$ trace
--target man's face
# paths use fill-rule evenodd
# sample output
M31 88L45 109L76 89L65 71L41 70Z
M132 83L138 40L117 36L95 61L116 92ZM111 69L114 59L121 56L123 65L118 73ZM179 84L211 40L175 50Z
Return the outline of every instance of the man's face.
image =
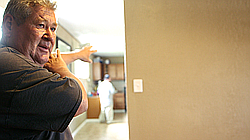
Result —
M56 31L57 25L55 16L54 11L44 7L40 6L35 6L33 10L32 14L26 19L24 23L18 26L17 27L15 39L15 44L21 52L22 53L27 57L32 60L36 63L42 66L48 61L52 50L55 43L56 35Z

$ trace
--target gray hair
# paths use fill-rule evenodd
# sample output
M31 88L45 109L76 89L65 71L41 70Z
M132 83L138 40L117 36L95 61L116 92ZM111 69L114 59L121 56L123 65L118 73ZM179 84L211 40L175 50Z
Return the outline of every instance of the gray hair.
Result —
M26 18L30 16L32 13L32 8L38 5L48 8L54 11L56 10L56 3L49 0L10 0L8 3L3 16L5 16L7 14L11 14L14 18L18 25L19 25L25 22Z
M105 74L104 76L104 80L111 78L110 77L110 75L109 74Z

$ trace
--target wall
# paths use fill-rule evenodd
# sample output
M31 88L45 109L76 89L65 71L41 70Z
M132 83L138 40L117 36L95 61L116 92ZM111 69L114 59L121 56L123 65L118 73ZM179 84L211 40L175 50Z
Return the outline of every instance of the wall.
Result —
M0 2L0 6L4 8L9 0L1 0ZM1 16L2 16L2 15L1 14Z
M125 15L127 80L128 112L130 135L130 140L237 140L248 140L250 137L250 85L250 11L250 0L208 0L204 1L198 0L190 0L186 1L176 0L125 0ZM133 93L132 81L136 78L143 78L144 89L143 93Z

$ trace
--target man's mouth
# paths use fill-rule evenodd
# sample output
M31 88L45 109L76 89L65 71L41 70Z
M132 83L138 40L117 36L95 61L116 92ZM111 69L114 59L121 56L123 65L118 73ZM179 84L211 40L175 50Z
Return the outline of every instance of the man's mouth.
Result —
M51 49L50 48L49 46L45 46L39 45L37 46L41 49L40 50L47 52Z

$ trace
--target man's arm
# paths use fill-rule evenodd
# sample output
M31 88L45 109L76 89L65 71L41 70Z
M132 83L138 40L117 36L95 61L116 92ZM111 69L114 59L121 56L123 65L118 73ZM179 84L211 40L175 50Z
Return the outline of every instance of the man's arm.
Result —
M82 101L75 115L76 116L80 115L81 114L86 111L87 111L88 107L88 103L87 94L81 81L71 73L67 67L66 63L64 62L60 53L59 48L57 51L57 54L53 54L51 55L49 60L44 66L45 68L54 73L56 73L60 74L62 78L66 77L66 76L73 79L77 81L77 82L81 88L82 92Z
M92 46L89 46L85 47L79 51L77 52L61 53L62 58L66 64L67 65L73 62L78 59L83 60L81 61L92 63L92 60L89 58L91 54L97 52L97 50L91 50Z
M114 87L112 83L110 81L110 93L113 94L117 93L117 91Z

